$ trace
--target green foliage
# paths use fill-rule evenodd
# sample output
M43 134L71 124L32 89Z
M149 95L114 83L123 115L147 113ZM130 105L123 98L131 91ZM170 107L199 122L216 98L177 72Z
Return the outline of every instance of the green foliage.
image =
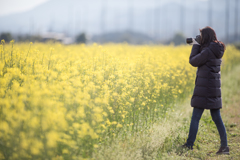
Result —
M181 33L176 33L173 38L172 41L175 45L179 45L184 44L186 43L186 39L184 35Z
M240 49L240 42L236 43L234 45L239 51Z
M87 41L87 39L85 33L83 33L79 34L76 38L76 43L86 43Z
M24 35L20 35L17 37L17 41L20 42L41 42L42 41L42 37L38 35L34 35L30 36L32 35L28 35L22 36Z
M11 33L5 32L7 33L1 33L0 38L0 40L3 40L4 39L6 43L8 43L13 39Z

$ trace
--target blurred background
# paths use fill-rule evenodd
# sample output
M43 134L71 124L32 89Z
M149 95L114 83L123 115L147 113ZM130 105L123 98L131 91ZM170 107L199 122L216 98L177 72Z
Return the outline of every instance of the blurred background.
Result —
M95 42L100 43L107 43L111 42L118 43L126 42L132 44L166 44L173 43L177 45L185 43L185 37L194 37L199 33L199 29L210 25L216 32L218 39L226 43L236 43L240 41L240 26L239 22L240 18L239 8L240 4L240 0L33 0L0 0L0 39L20 41L37 41L44 42L50 40L58 41L65 44L82 43L86 43L90 44Z

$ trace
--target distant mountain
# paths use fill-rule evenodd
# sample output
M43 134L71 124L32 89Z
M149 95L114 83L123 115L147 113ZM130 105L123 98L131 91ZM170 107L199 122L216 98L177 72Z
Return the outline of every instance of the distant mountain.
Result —
M169 39L177 32L181 32L188 36L194 36L199 32L198 29L209 25L208 1L189 1L189 3L182 4L172 1L168 1L168 3L162 3L162 1L150 0L136 0L132 1L128 0L77 0L50 0L29 11L0 17L0 32L10 32L14 34L40 34L51 31L64 33L70 36L74 36L82 32L85 32L90 35L102 34L110 32L120 32L130 30L141 33L143 33L153 38L160 39ZM225 0L219 0L216 8L215 4L212 11L212 25L219 34L220 36L224 36L225 16ZM234 22L234 16L230 16L229 22ZM228 30L232 31L232 24ZM231 3L230 8L235 6Z
M96 35L91 38L92 43L93 42L102 43L111 43L109 42L118 43L122 43L126 42L130 44L147 44L155 42L156 41L152 38L148 36L143 34L130 31L126 31L122 32L115 32L102 34L100 35Z

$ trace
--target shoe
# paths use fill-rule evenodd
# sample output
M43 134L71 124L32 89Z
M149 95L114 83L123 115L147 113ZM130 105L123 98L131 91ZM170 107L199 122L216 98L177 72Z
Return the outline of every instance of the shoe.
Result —
M185 148L187 148L191 150L193 150L193 146L188 146L186 143L180 147Z
M229 156L229 147L228 146L226 147L220 147L217 153L216 152L217 155L224 154L228 154Z

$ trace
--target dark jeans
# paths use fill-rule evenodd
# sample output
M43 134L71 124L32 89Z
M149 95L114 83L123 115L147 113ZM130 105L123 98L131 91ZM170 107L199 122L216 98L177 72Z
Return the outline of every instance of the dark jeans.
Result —
M196 136L198 131L199 121L201 118L202 114L204 111L204 109L194 108L193 109L192 117L191 121L188 138L187 141L187 146L193 146L194 142L195 142ZM217 127L220 136L221 142L221 147L225 147L228 146L227 141L227 136L225 127L222 121L221 115L220 113L220 109L211 109L210 111L212 119L215 123Z

